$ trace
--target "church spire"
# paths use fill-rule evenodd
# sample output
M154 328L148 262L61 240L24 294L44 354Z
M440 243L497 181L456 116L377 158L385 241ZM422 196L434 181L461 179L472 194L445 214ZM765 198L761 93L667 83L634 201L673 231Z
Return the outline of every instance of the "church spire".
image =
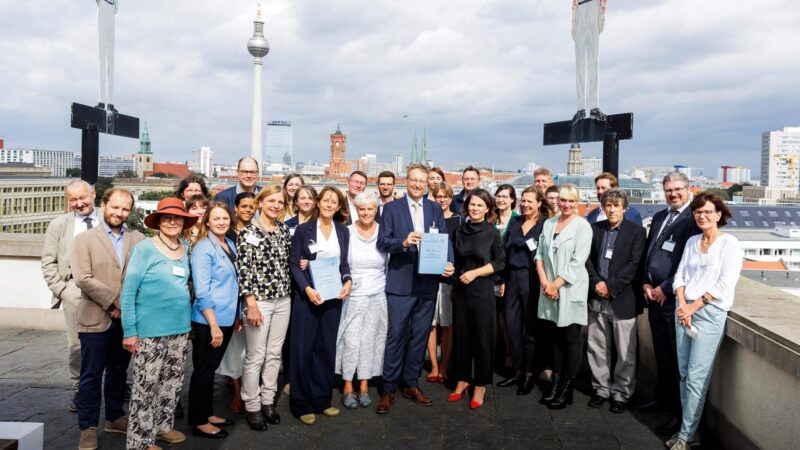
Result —
M140 149L139 154L152 154L151 148L151 144L147 122L144 123L144 128L141 135L140 144Z

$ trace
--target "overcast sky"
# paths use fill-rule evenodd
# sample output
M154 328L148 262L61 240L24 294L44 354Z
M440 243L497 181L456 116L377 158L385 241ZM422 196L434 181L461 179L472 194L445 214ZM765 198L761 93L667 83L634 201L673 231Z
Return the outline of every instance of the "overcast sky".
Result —
M510 169L523 168L529 160L565 172L568 146L542 147L542 123L569 119L575 112L574 47L570 37L571 0L406 0L398 3L369 0L274 0L262 2L266 36L272 46L263 70L263 119L293 121L295 160L328 160L331 134L339 121L347 137L348 158L374 152L385 162L396 152L409 153L414 128L426 127L430 158L450 169L458 161ZM706 168L714 177L719 164L744 165L759 173L760 133L800 123L800 13L796 0L725 1L721 0L609 0L605 30L601 36L601 109L608 114L634 112L634 140L621 142L621 170L634 165L686 165ZM257 2L249 0L122 0L116 19L116 106L120 111L148 122L158 161L197 159L197 147L211 145L217 162L230 162L249 152L253 77L252 58L246 50ZM69 128L69 104L74 101L91 105L97 102L97 20L94 0L30 0L0 2L0 131L9 147L35 147L80 151L80 131ZM101 137L101 153L123 154L138 151L136 140ZM601 156L601 144L584 145L584 156Z

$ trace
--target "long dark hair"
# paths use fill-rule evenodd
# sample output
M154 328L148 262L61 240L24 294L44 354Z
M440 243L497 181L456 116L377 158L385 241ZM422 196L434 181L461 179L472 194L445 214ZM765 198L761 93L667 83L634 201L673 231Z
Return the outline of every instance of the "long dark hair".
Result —
M464 209L465 217L469 217L468 209L470 201L473 196L480 198L487 206L488 209L484 219L490 224L494 224L497 222L498 216L495 203L493 198L489 192L481 188L479 188L470 192L466 197L464 203Z
M555 209L547 200L545 195L538 187L534 186L529 186L522 192L520 198L522 198L525 194L532 193L537 201L541 204L538 209L539 219L547 219L551 217L556 213Z

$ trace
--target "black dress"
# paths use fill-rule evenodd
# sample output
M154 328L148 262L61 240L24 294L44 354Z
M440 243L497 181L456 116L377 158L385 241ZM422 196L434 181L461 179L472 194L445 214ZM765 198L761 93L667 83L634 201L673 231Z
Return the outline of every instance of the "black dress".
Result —
M482 386L492 383L494 355L494 341L496 326L494 279L502 272L505 265L505 254L502 239L499 233L491 224L484 221L479 223L467 222L460 227L454 238L455 267L453 297L453 336L454 340L452 376L459 381L475 381L473 385ZM465 272L484 266L490 262L495 271L492 276L476 277L468 286L457 280ZM471 373L474 363L474 380Z
M506 284L504 309L508 335L514 367L520 372L534 372L534 338L535 320L537 316L538 298L540 285L533 261L533 257L546 219L540 219L527 233L523 233L522 226L525 221L525 216L516 216L511 218L504 239L507 263L504 273L504 280Z

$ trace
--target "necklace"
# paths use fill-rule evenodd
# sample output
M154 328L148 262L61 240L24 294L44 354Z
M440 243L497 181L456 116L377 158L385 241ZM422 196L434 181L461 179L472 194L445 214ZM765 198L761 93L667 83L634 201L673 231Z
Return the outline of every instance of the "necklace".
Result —
M173 251L177 251L180 247L180 242L173 248L172 246L163 239L161 232L158 232L157 235L159 239L169 250Z
M705 249L708 249L713 243L717 237L717 233L715 233L707 240L703 238L700 243L701 247Z

